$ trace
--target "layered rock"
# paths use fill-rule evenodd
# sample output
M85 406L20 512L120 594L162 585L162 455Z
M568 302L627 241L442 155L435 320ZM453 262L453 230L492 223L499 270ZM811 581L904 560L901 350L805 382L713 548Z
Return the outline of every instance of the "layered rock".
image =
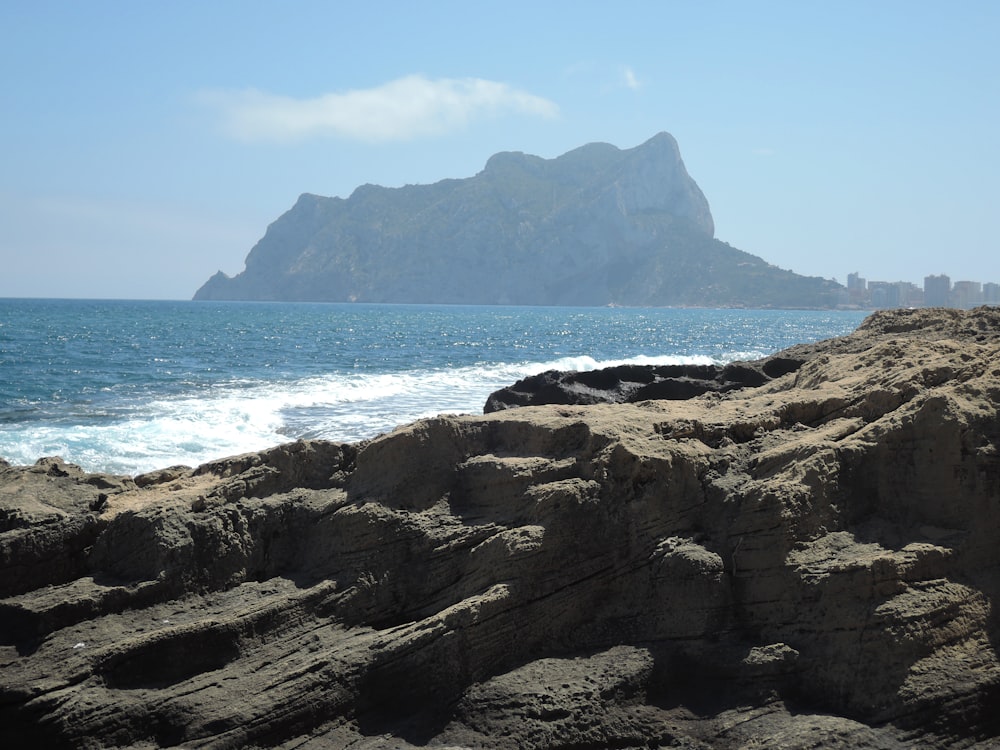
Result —
M47 747L623 747L990 747L1000 738L997 598L1000 594L1000 310L879 312L850 336L788 351L800 367L757 386L677 400L524 407L486 415L428 419L359 445L300 442L191 469L180 467L134 478L90 475L54 459L0 472L0 739Z

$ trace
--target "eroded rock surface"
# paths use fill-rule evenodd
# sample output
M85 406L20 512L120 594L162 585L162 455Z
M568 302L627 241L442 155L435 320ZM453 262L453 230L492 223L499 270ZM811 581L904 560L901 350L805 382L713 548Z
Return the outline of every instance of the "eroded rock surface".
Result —
M134 478L91 475L51 458L29 467L0 466L0 736L3 747L167 747L814 748L992 747L1000 737L1000 667L996 610L1000 587L1000 310L879 312L848 337L787 351L802 366L756 387L674 401L535 407L418 422L358 446L304 441L191 469L177 467Z

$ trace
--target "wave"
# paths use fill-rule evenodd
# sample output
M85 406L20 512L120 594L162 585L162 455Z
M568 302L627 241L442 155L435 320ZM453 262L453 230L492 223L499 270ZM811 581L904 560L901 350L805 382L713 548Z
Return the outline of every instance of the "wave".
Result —
M459 367L382 373L344 372L286 380L244 380L221 383L182 394L117 403L112 416L105 411L88 415L78 408L57 418L0 423L0 455L15 464L31 464L40 456L57 455L88 470L131 475L176 464L193 466L221 457L263 449L298 438L315 438L352 442L371 438L411 421L444 413L480 413L489 394L522 378L546 370L589 370L625 364L710 364L719 362L707 356L640 356L626 359L598 360L586 355L543 362L483 363Z

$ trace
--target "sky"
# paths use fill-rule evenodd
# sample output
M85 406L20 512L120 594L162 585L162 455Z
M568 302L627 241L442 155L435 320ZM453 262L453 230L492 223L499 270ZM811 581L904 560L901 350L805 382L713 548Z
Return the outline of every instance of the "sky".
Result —
M6 0L0 7L0 297L187 299L216 271L238 274L250 249L302 193L345 197L365 182L392 187L475 175L497 151L520 151L550 159L592 141L631 149L664 130L676 137L685 166L709 200L718 238L784 269L845 282L852 271L870 280L922 282L924 275L946 273L954 280L1000 281L1000 3L994 0L786 2L687 1L629 2L425 2L175 2Z

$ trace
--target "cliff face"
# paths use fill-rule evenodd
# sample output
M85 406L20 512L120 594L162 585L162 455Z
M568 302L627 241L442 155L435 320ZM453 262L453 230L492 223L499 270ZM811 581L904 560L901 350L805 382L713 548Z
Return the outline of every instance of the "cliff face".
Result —
M219 272L197 291L195 299L220 299L498 304L822 306L833 303L837 284L784 271L713 238L714 226L708 202L685 168L675 141L663 132L635 149L621 150L607 144L590 144L551 160L519 153L499 153L490 158L483 171L474 177L392 189L365 184L345 200L303 194L293 208L274 222L248 256L245 270L231 278Z
M513 408L492 415L431 418L358 446L306 441L202 466L128 478L86 474L57 460L1 469L0 493L0 739L43 746L328 747L454 746L504 748L601 747L989 747L1000 737L997 599L1000 589L1000 310L878 312L851 336L793 350L786 359L800 364L761 385L674 401Z

